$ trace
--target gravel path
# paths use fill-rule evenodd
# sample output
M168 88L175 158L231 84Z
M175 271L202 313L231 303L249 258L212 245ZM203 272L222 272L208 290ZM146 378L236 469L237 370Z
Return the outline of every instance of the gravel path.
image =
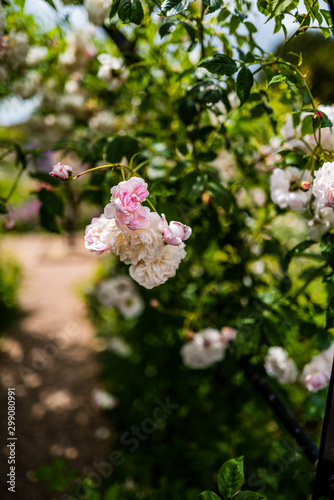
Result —
M41 464L50 464L55 457L65 458L68 470L76 468L86 474L92 471L92 463L103 461L108 454L110 432L103 412L91 405L91 390L98 385L97 378L98 369L95 356L98 346L93 338L93 330L86 317L82 302L78 296L78 286L92 275L97 259L83 248L81 235L74 249L70 251L65 239L57 235L22 235L4 237L0 250L10 252L23 266L24 278L20 293L20 303L26 315L8 333L7 337L1 341L0 373L1 499L34 500L50 500L58 497L46 490L46 484L34 481L33 472ZM7 387L16 387L16 490L15 495L8 491L6 483L9 470L7 440Z

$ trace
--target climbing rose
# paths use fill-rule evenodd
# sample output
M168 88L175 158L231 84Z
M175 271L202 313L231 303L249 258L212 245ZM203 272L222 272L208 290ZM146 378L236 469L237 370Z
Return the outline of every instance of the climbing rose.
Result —
M311 190L305 191L299 189L291 191L292 184L296 183L300 186L302 181L307 181L310 172L307 169L304 173L295 167L288 167L284 169L275 168L271 176L270 181L271 197L274 203L278 205L281 208L289 208L295 211L300 211L307 205L311 198L312 193Z
M207 328L193 335L193 339L184 344L181 349L181 354L184 364L190 368L199 369L204 369L223 359L225 355L226 345L222 341L221 333L217 330L211 328Z
M325 206L334 208L334 163L327 162L317 171L315 173L315 179L313 185L313 193L316 198L318 198L318 204L319 208Z
M160 223L159 224L159 228L163 235L165 242L168 244L176 246L180 245L181 243L189 238L192 232L191 228L179 222L175 221L171 221L169 225L168 224L164 214L162 214Z
M85 239L85 248L100 255L104 252L110 249L110 238L114 230L117 229L114 218L111 220L106 218L103 214L98 218L93 218L90 225L86 227L84 239Z
M121 182L116 186L111 189L111 198L110 203L105 208L104 212L107 218L115 218L117 226L123 230L134 230L143 229L149 226L149 208L141 206L141 203L146 199L149 194L147 189L147 185L143 179L138 177L132 177L130 180Z
M283 384L291 382L295 382L297 378L297 369L293 360L289 358L287 352L281 347L276 346L269 348L265 361L265 369L268 375L272 377L277 379L279 383Z
M59 180L65 180L69 178L72 174L72 167L61 163L59 163L55 165L50 173L51 176L53 176Z
M131 264L129 271L130 276L139 284L147 289L151 289L162 284L175 275L181 261L186 255L184 248L184 244L175 247L170 245L163 246L160 252L156 256L154 260L146 261L139 261L137 265Z

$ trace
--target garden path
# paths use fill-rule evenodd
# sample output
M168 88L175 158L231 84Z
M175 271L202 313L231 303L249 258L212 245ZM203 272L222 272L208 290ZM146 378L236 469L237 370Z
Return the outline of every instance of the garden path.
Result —
M6 440L7 434L7 387L16 387L16 498L23 500L50 500L57 497L46 490L45 484L35 482L33 472L39 465L51 463L55 457L66 459L66 463L86 474L92 470L91 462L105 460L110 440L110 430L106 419L101 410L91 404L92 389L98 385L98 368L95 355L98 348L91 325L85 315L85 309L77 288L92 275L97 259L83 248L82 238L71 248L63 237L56 235L29 234L4 237L0 251L8 251L19 261L23 269L23 281L18 299L25 314L2 341L0 381L0 401L1 469L2 484L0 498L6 500L13 497L2 480L8 472Z

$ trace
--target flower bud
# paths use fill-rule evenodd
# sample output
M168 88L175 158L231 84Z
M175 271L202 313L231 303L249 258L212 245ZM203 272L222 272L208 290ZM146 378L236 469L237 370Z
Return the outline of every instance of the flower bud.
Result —
M303 181L300 186L300 188L304 191L308 191L310 187L310 183L306 181Z
M55 165L50 173L51 176L53 176L59 180L67 180L72 174L72 167L61 163L59 163Z
M161 220L159 224L159 230L163 233L164 239L166 243L171 245L176 246L180 245L181 243L189 238L192 232L191 228L179 222L175 221L171 221L169 226L167 222L164 214L162 214Z
M323 116L321 112L320 111L316 111L313 116L312 118L313 122L313 128L314 130L318 130L321 126L321 123L323 119Z

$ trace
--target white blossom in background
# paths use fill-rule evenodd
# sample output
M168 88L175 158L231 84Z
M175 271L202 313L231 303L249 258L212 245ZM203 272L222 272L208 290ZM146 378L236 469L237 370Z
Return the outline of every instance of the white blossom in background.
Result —
M112 111L106 110L101 110L94 115L89 121L89 127L98 131L102 133L107 134L112 133L115 129L115 116Z
M304 191L298 188L302 182L307 180L309 176L309 171L307 170L303 172L295 167L288 167L285 169L276 168L273 172L270 179L271 198L273 202L281 208L288 208L294 211L300 211L308 204L312 195L312 190ZM291 191L292 184L296 184L296 190ZM310 177L309 182L313 179Z
M223 344L227 345L235 339L237 335L237 330L234 329L228 326L226 326L221 329L221 339L223 343Z
M40 87L41 83L41 74L37 71L28 71L23 79L17 80L13 82L12 89L14 94L18 95L24 99L27 99L32 97L39 92Z
M193 338L182 346L180 353L183 360L184 364L190 368L199 369L204 369L224 359L226 346L222 341L222 336L219 331L211 328L208 328L194 334Z
M334 135L333 131L330 127L326 127L321 129L321 144L324 149L333 149L334 147ZM318 108L321 112L325 113L334 125L334 107L333 105L329 106L325 106L321 105ZM310 140L314 139L313 140L313 141L315 145L315 141L313 136L309 136ZM316 135L320 134L317 130Z
M59 55L59 61L64 67L66 69L70 71L80 71L84 69L90 59L96 55L96 49L89 43L93 32L92 30L86 29L85 32L78 30L69 32L66 36L67 47L63 53Z
M323 351L318 355L314 356L309 363L305 365L301 376L301 381L310 392L316 392L323 388L328 386L331 374L333 360L334 354L334 343L328 349Z
M27 53L26 62L28 66L34 66L40 63L46 59L48 52L48 48L43 46L41 46L35 45L37 46L32 46Z
M330 207L334 208L334 163L327 162L318 170L314 172L313 194L318 199L318 208L325 207Z
M118 276L118 277L105 280L99 283L97 292L97 296L102 305L107 306L114 306L117 301L119 297L126 297L131 294L135 292L135 288L132 280L127 276Z
M25 62L29 47L29 42L28 38L26 34L22 32L17 32L11 31L8 36L4 37L2 42L1 53L3 60L7 63L9 67L14 68L14 69L25 63Z
M141 315L143 311L144 307L143 301L139 295L134 293L125 297L120 297L118 301L117 306L120 312L124 317L126 319L133 319Z
M279 383L283 384L291 382L295 382L297 378L297 369L295 364L293 360L288 357L288 353L282 348L278 346L269 348L267 355L265 359L265 369L268 375L278 380Z
M131 264L129 271L130 276L140 285L147 289L151 289L164 283L170 278L174 276L182 260L186 257L186 253L184 249L185 244L182 244L178 246L164 245L161 250L156 256L154 260L146 261L139 261L137 265Z
M309 223L310 228L309 235L309 239L315 241L320 241L322 236L333 228L334 228L334 209L330 207L323 207L319 208L317 200L316 199L315 208L315 214L313 219Z
M112 77L113 70L118 71L122 69L124 65L123 58L117 58L105 53L103 53L96 56L101 65L98 71L97 75L101 80L106 81L110 81Z
M84 0L84 5L87 11L88 15L89 21L98 26L102 26L105 20L109 13L112 1L113 0Z
M92 403L100 408L105 409L112 409L116 407L118 403L117 399L111 394L105 391L95 388L92 392Z
M117 336L114 336L108 340L107 345L107 349L113 352L121 357L127 357L131 355L132 351L130 345L125 342L122 338Z
M97 296L103 306L111 306L117 308L122 315L127 319L133 319L139 316L142 312L144 308L144 304L142 299L136 292L133 282L128 276L121 276L113 279L102 281L98 287Z

